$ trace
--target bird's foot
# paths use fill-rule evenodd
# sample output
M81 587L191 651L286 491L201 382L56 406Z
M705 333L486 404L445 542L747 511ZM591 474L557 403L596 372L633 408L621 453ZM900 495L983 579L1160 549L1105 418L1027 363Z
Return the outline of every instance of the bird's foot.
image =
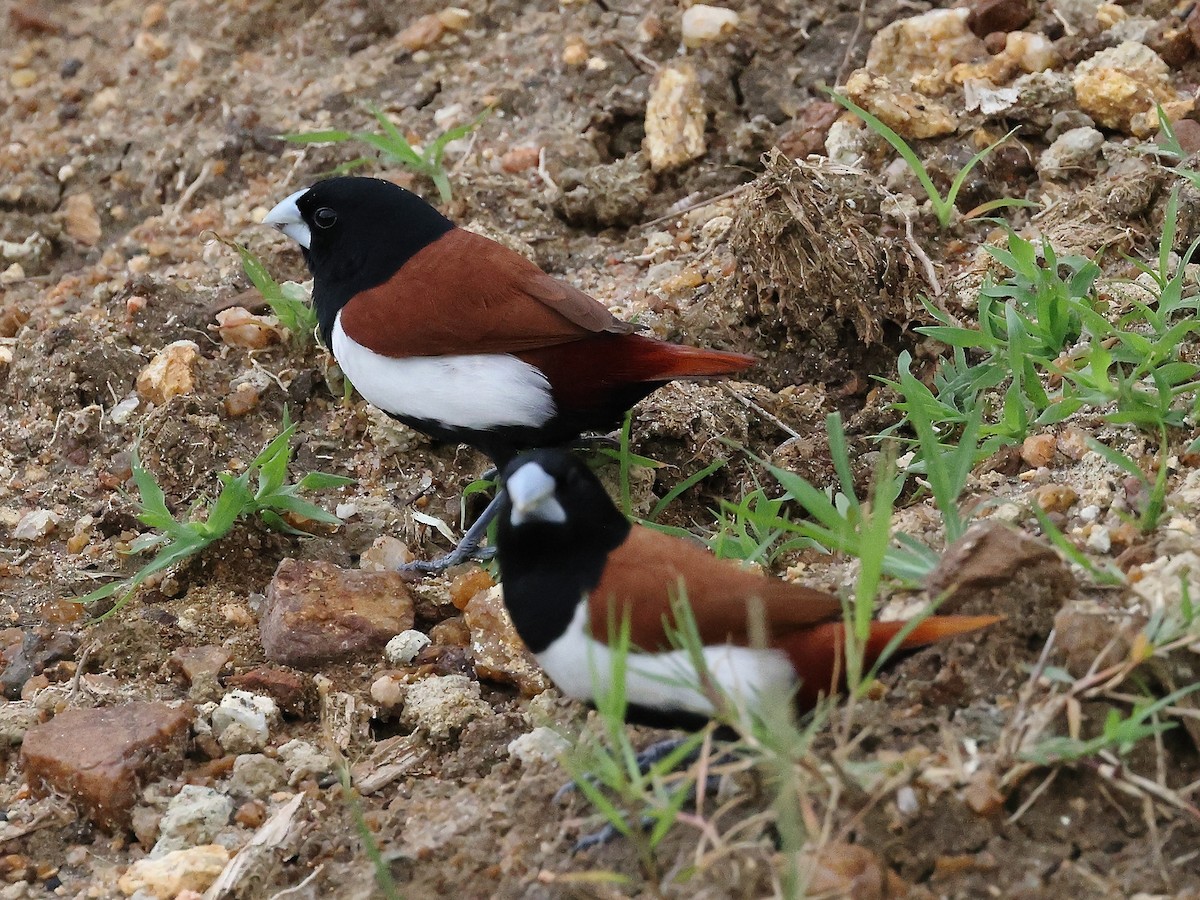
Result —
M472 560L485 561L492 558L496 554L493 546L481 547L480 545L486 535L488 527L499 511L501 494L497 494L464 535L461 541L449 554L434 560L417 560L398 566L397 570L404 573L431 574L438 574L453 566Z
M494 558L496 550L494 546L481 546L467 547L464 542L448 554L432 560L415 560L398 566L397 571L424 574L439 574L452 567L470 561L484 562Z

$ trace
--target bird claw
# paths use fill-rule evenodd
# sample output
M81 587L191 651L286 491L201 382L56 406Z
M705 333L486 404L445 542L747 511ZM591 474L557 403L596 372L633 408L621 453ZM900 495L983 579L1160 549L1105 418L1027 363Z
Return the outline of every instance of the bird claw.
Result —
M495 547L490 546L480 547L465 547L461 545L452 552L436 559L430 560L416 560L397 566L397 571L425 574L438 574L452 567L468 561L484 562L494 558L496 551Z

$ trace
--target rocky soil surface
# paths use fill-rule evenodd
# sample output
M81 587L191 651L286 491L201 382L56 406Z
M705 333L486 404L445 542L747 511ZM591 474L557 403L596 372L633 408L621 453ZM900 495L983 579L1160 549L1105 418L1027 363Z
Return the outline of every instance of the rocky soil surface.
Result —
M1023 198L1039 208L1000 210L1026 236L1044 235L1058 253L1098 257L1112 279L1156 253L1173 176L1140 146L1156 138L1160 103L1186 151L1200 150L1200 12L1156 0L973 0L969 3L731 0L722 9L680 2L291 0L66 3L9 0L0 37L0 687L0 882L0 897L380 897L376 853L403 897L758 897L779 893L784 868L768 783L752 770L674 828L648 870L627 841L572 855L571 848L600 821L582 799L551 800L566 776L558 760L573 735L597 729L594 714L557 696L514 638L490 574L474 566L414 584L391 571L396 562L440 552L460 526L460 497L487 462L404 429L344 392L328 354L274 321L223 238L245 243L280 281L307 277L295 248L258 223L276 201L364 151L357 144L285 144L282 133L372 128L371 103L418 143L491 109L474 133L448 146L452 218L503 239L661 337L750 352L764 360L743 383L668 386L636 409L632 448L662 465L633 471L634 509L643 514L674 485L723 456L731 461L671 504L662 521L703 531L720 499L736 500L771 479L725 438L820 485L835 485L824 416L842 412L865 486L897 397L871 377L894 376L903 349L926 377L943 347L913 330L932 321L921 298L954 315L970 314L1003 231L966 213L994 199ZM1200 459L1184 452L1194 421L1170 433L1166 516L1150 534L1131 525L1140 483L1088 447L1089 436L1153 463L1157 442L1086 409L976 467L963 500L981 522L951 549L931 501L916 496L896 514L896 528L946 554L924 593L888 588L891 613L941 593L963 611L1004 613L1004 625L903 661L814 747L800 804L811 839L803 864L814 896L1200 897L1197 712L1184 698L1172 709L1186 723L1117 756L1048 769L1021 754L1043 736L1097 733L1118 698L1053 686L1142 660L1139 628L1199 592ZM139 566L133 466L140 459L180 518L208 501L281 430L285 407L298 426L292 477L319 470L355 480L313 497L343 521L302 538L247 520L201 553L153 576L111 617L73 600ZM918 181L889 146L819 89L833 84L913 143L942 192L974 153L1016 128L964 181L951 227L940 229ZM778 573L837 591L854 585L855 561L799 549L777 561ZM1031 510L1036 504L1095 564L1116 566L1126 583L1108 588L1051 548ZM1186 639L1144 670L1161 694L1196 680ZM1196 188L1183 186L1176 250L1200 236ZM437 198L427 180L377 162L367 169Z

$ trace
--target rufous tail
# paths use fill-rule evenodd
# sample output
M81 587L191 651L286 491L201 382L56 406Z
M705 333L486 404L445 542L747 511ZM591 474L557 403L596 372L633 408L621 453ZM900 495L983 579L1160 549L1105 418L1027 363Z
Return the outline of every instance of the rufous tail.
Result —
M779 647L785 651L802 682L797 695L797 705L802 711L814 707L820 695L842 690L845 684L845 659L843 653L845 626L840 620L821 624L794 632L778 642ZM931 615L913 627L903 638L896 649L896 653L980 630L1002 620L1002 616L989 615L981 616ZM909 624L904 621L878 622L871 622L871 629L864 652L863 673L873 667L890 643Z

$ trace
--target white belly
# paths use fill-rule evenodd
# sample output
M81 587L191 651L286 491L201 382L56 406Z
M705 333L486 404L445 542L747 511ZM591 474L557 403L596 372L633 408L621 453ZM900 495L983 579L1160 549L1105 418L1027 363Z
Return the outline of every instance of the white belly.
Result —
M342 370L362 396L373 405L391 414L436 421L451 427L482 430L507 426L539 427L551 419L556 411L548 382L540 370L509 354L485 354L395 359L377 353L351 339L342 329L339 314L333 328L331 350Z
M626 696L629 703L656 709L669 709L710 716L715 712L712 701L702 688L701 680L686 651L678 650L664 653L629 653L626 664ZM795 672L783 652L722 644L705 648L703 656L708 675L727 696L753 710L758 708L762 700L775 700L788 695L796 683ZM592 638L587 632L587 603L580 603L567 631L535 657L560 690L571 697L593 702L610 690L613 654L608 645Z

